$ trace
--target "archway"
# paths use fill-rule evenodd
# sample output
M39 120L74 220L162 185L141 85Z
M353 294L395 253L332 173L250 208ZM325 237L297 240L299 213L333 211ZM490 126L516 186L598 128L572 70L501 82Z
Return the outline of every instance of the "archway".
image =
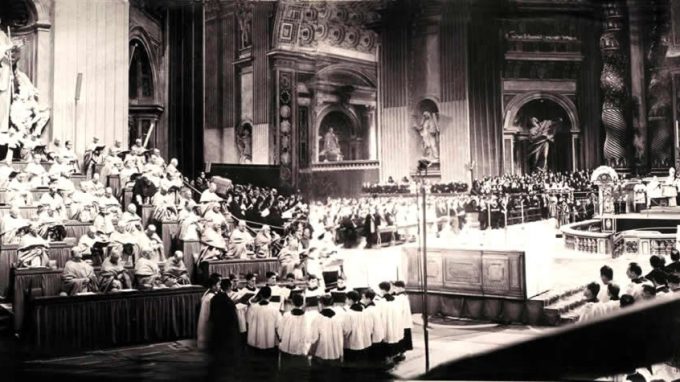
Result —
M320 137L319 152L319 162L328 162L348 160L357 160L368 159L368 139L366 130L360 128L355 118L345 111L341 109L335 109L329 111L323 116L319 125L318 136ZM335 145L334 141L337 141L337 150L333 150Z
M128 143L131 147L136 139L146 140L148 135L148 147L158 147L158 130L155 125L156 125L164 109L162 105L158 102L156 95L156 79L154 71L154 67L148 49L147 44L140 38L135 37L130 40L129 91L129 141Z
M571 146L571 123L566 111L554 101L546 99L537 99L525 103L518 111L513 122L514 127L519 128L515 149L515 156L521 165L524 173L530 173L539 170L547 170L555 172L573 171L573 162Z
M580 128L578 115L576 107L572 100L563 94L538 91L533 91L516 95L505 105L504 133L504 168L507 173L528 173L534 171L539 167L543 169L555 171L571 171L579 169L581 164L580 151ZM537 166L535 156L532 161L529 157L536 154L536 146L532 146L532 129L535 125L531 118L536 118L536 123L546 129L548 124L554 134L553 141L549 144L547 157L542 161L541 166Z

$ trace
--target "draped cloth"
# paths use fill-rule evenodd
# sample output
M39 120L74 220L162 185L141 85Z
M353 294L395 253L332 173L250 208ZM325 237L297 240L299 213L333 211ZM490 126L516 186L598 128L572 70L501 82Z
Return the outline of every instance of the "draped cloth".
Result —
M21 238L27 229L30 225L29 221L19 216L15 218L8 214L2 218L0 229L2 236L0 242L3 244L18 244Z
M95 348L116 347L135 344L171 341L195 337L199 302L204 289L200 287L187 287L139 292L87 295L72 297L51 297L35 299L29 312L31 325L26 332L26 343L30 348L31 354L42 355L70 352L79 352Z
M71 296L72 296L85 292L98 292L98 281L92 266L82 260L78 261L70 260L65 265L62 277L63 285L61 290Z
M229 245L227 253L227 257L231 258L235 258L244 259L248 257L248 248L247 246L251 244L253 240L252 236L246 231L242 231L237 229L230 235Z
M12 46L12 42L5 32L0 30L0 134L6 134L9 128L9 124L12 82L12 67L8 53ZM0 146L6 144L6 142L0 142Z
M30 234L23 236L20 242L18 250L18 267L46 267L49 263L48 253L49 243L41 238Z
M99 290L104 293L120 289L132 289L132 282L124 267L124 262L121 258L114 264L111 259L111 257L107 257L102 264L98 282L99 282Z
M167 260L164 267L162 277L162 281L166 286L171 287L179 285L190 285L191 281L188 275L187 269L182 259L177 260L173 257Z
M160 270L156 262L148 259L144 257L140 257L136 262L135 267L135 276L139 289L142 290L151 289L160 282L161 279Z

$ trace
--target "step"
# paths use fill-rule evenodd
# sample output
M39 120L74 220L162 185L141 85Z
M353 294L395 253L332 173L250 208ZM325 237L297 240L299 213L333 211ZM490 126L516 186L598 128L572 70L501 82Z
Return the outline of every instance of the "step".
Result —
M582 294L586 286L579 286L573 288L564 290L550 291L542 295L537 296L531 299L533 300L542 301L544 306L547 307L554 304L560 300L570 297L576 294Z
M543 309L544 316L548 325L556 326L562 324L562 317L585 305L585 298L580 294L574 293L557 301Z

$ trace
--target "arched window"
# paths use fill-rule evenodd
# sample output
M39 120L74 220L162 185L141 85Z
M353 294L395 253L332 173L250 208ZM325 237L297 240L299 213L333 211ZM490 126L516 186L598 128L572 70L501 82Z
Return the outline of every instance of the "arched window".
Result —
M130 101L139 101L145 99L152 99L154 86L150 61L143 44L142 44L137 40L132 40L130 43L130 51L132 55L129 71L129 97Z

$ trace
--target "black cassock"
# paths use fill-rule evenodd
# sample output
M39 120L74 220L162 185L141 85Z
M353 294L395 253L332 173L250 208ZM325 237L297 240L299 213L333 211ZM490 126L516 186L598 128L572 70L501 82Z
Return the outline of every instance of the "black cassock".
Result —
M218 293L211 299L209 320L212 331L209 346L211 353L218 358L229 359L231 360L240 356L240 333L236 308L235 303L224 293Z

